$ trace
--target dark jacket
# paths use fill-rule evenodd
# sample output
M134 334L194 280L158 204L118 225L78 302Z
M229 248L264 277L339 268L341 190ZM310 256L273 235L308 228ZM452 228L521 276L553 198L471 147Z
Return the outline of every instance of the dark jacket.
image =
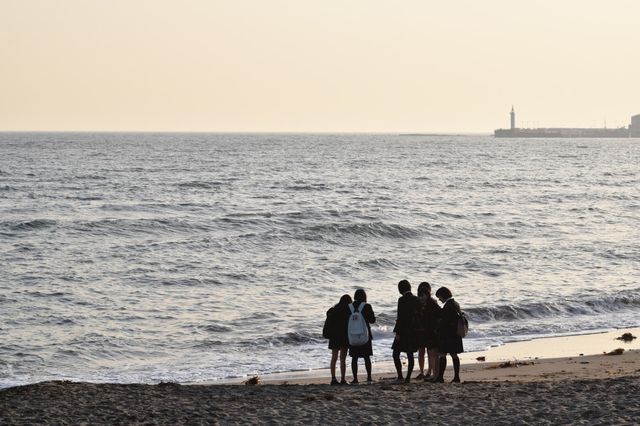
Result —
M441 313L441 318L440 323L438 328L439 336L444 337L457 337L457 323L461 313L461 309L458 303L454 300L450 299L443 305Z
M459 304L455 300L450 299L443 305L441 321L438 328L439 350L440 354L456 354L464 352L463 342L461 337L457 333L457 325L461 312Z
M348 305L342 305L338 304L327 311L327 319L326 319L329 337L329 349L348 347L348 336L347 329L350 312Z
M400 335L406 334L409 335L414 335L417 330L420 308L420 303L419 298L410 292L406 292L398 299L397 316L395 326L393 331Z
M397 335L393 342L392 349L396 351L411 353L417 351L419 346L419 325L420 303L419 298L410 292L405 292L398 300L397 318L394 331Z
M441 316L442 309L438 304L434 298L430 297L424 301L421 300L420 322L420 326L424 339L435 339L437 335L437 330Z

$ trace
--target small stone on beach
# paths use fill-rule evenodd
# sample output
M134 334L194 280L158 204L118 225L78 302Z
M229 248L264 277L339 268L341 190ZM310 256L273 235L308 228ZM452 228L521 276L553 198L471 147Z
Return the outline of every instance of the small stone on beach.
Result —
M605 354L608 355L622 355L624 351L624 349L622 348L618 348L616 349L611 351Z

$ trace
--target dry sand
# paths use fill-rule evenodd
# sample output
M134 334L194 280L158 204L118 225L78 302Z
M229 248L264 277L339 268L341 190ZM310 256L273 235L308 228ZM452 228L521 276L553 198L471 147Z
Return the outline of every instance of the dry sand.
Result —
M130 385L51 382L0 390L0 424L307 424L337 422L344 424L633 424L640 424L640 350L626 350L620 355L594 355L539 360L525 359L526 365L502 367L503 360L463 365L461 384L438 384L415 382L408 385L391 383L387 373L378 376L373 385L328 386L324 377L315 376L292 380L316 384L208 385L182 385L172 384L146 385L134 384ZM283 383L271 377L271 383Z

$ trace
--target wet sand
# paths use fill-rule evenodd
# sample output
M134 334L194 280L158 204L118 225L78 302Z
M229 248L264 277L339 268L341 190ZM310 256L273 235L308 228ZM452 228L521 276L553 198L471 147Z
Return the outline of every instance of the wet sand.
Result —
M410 385L392 383L389 373L380 373L372 385L327 386L325 377L314 376L285 382L266 377L263 385L220 384L194 385L162 384L157 385L50 382L0 390L0 424L308 424L317 424L329 421L357 424L637 424L640 417L640 350L626 350L620 355L597 355L544 359L500 360L462 365L462 384L436 384L413 381ZM624 344L610 342L613 349ZM450 378L450 367L445 377Z

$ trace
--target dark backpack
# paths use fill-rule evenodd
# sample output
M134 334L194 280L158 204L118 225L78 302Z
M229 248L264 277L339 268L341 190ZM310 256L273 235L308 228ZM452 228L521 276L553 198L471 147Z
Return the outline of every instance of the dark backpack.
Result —
M331 307L328 311L323 327L322 334L323 338L330 339L334 333L335 325L335 308Z
M465 313L461 311L458 319L457 322L457 335L462 338L466 337L468 333L469 325L467 317Z

